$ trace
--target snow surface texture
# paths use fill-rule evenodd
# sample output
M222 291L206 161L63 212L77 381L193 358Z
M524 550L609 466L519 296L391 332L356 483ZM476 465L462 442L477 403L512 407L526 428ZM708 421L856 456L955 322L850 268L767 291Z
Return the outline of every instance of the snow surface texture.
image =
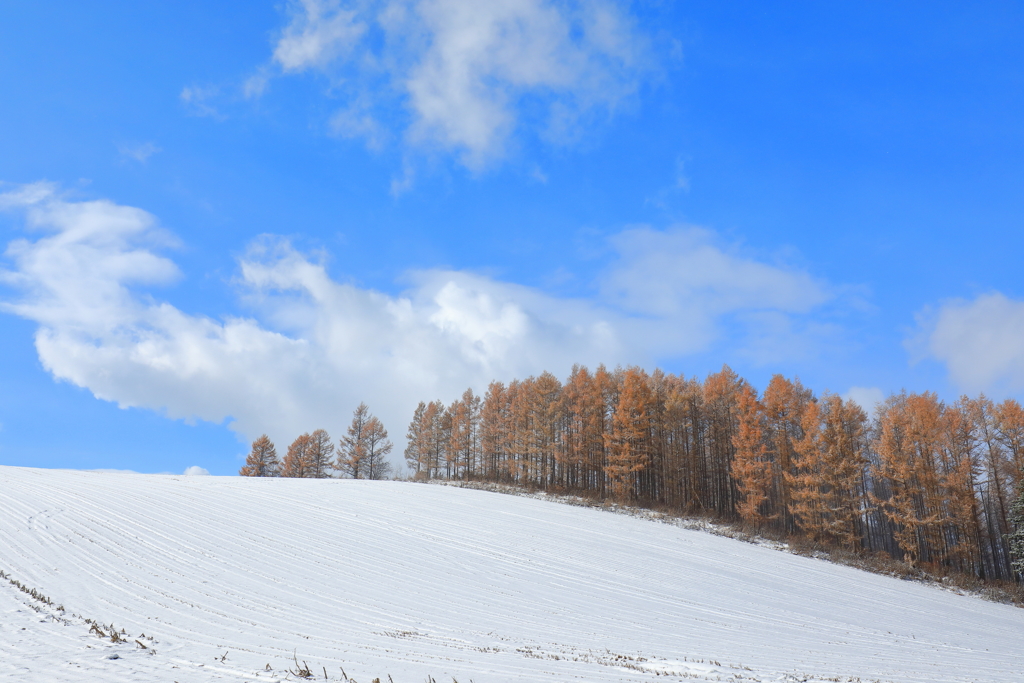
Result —
M470 489L392 482L165 476L0 467L0 570L53 600L49 606L0 579L0 680L283 681L305 661L320 680L374 680L419 683L431 676L439 682L584 681L889 681L933 683L952 681L1020 682L1024 668L1024 610L687 529L590 509ZM97 636L85 619L126 631L123 645Z

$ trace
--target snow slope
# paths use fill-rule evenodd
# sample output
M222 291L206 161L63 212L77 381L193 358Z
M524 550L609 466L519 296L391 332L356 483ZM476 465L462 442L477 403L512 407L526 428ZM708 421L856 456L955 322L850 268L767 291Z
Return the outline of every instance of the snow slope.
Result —
M393 482L161 476L0 467L0 570L53 599L46 606L0 580L0 680L281 681L304 660L320 679L371 681L440 681L752 681L845 680L921 682L1024 680L1024 610L665 524L595 510L474 490ZM129 643L116 645L90 632L84 617L125 630Z

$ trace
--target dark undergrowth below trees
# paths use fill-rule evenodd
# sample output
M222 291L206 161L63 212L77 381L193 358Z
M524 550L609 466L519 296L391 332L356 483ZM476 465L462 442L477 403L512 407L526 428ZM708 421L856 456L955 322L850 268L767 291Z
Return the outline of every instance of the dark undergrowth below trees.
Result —
M986 600L1024 607L1024 586L1010 581L982 580L972 575L949 571L940 566L914 566L880 551L856 551L828 546L802 535L788 536L768 528L759 528L707 514L683 514L667 507L624 504L595 494L495 483L486 481L433 479L420 482L529 497L565 504L598 509L705 532L803 556L815 558L874 573L931 585L960 594L976 596Z

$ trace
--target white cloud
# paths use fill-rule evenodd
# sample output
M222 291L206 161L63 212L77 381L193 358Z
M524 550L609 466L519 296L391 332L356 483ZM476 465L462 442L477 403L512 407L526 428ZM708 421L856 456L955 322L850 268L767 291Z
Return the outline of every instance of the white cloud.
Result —
M266 68L262 68L245 80L242 87L242 94L247 99L251 99L261 97L266 92L269 85L270 75Z
M617 4L606 0L555 2L548 0L494 0L486 3L469 0L305 0L290 3L290 21L276 40L272 60L284 74L315 70L330 77L333 94L345 93L363 109L391 108L389 117L365 111L354 117L351 106L343 107L333 124L344 133L380 141L379 120L395 120L394 108L405 109L412 117L401 127L410 143L456 152L466 166L477 171L504 155L511 135L522 125L524 99L547 110L548 121L534 122L548 138L563 141L574 137L580 115L597 108L611 109L636 90L645 72L646 43ZM248 95L261 93L267 84L262 75L245 89Z
M864 387L854 386L841 396L844 400L851 400L859 405L871 419L874 415L877 405L881 403L885 400L885 393L879 387Z
M678 158L676 162L674 189L689 193L691 186L691 182L685 167L686 163L684 159Z
M679 228L663 231L643 227L626 230L611 239L620 256L601 281L601 289L604 299L631 313L644 315L660 321L673 321L677 334L660 335L682 354L704 349L718 337L719 322L723 316L740 313L747 317L755 336L777 337L771 330L789 331L792 314L803 314L828 301L831 296L824 285L804 272L762 263L719 244L712 232L699 228ZM771 339L763 339L758 346L768 343Z
M185 469L183 473L186 476L208 476L209 474L208 470L199 466L194 465Z
M378 150L382 148L388 138L388 133L385 127L374 117L371 106L366 98L360 98L360 100L345 108L337 110L333 115L330 121L331 131L338 136L346 138L363 138L370 149Z
M212 86L185 86L178 97L190 113L195 116L206 117L222 120L226 117L215 107L211 103L219 94L219 88ZM250 85L246 84L247 93Z
M930 357L944 363L954 383L964 390L975 392L981 391L998 394L1024 392L1024 301L1012 300L997 291L970 300L958 299L945 302L936 309L927 309L918 315L917 335L906 344L917 358Z
M292 5L292 21L279 38L272 57L286 71L301 71L313 67L323 68L328 66L333 60L350 53L366 30L366 25L357 19L357 11L344 8L339 0L302 0Z
M135 161L139 163L144 163L153 155L163 150L152 142L150 142L133 145L119 145L118 150L122 158Z
M255 316L212 318L189 314L144 292L141 287L171 283L181 276L173 262L156 251L172 244L148 212L104 201L72 201L48 185L31 185L0 196L0 206L25 211L28 226L41 236L13 241L5 253L12 266L0 278L20 295L3 303L3 309L37 323L36 346L42 364L55 377L89 389L96 397L127 407L154 409L172 418L225 422L246 442L266 431L283 448L298 434L323 426L338 437L361 400L383 419L398 442L418 400L451 399L470 386L481 392L492 379L508 380L549 370L564 377L573 364L652 364L659 355L704 351L720 339L719 320L732 315L758 343L769 343L782 322L811 310L828 297L822 285L803 273L763 264L719 247L708 231L632 229L611 240L619 255L604 278L603 295L591 300L554 297L537 289L466 272L427 270L407 274L409 289L398 297L332 280L323 265L275 237L258 239L240 261L237 287ZM757 317L772 315L771 325Z

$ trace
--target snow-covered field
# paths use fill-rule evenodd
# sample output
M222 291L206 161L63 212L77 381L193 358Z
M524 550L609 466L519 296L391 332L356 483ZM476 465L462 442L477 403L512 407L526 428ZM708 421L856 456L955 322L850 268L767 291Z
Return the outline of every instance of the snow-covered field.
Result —
M419 683L432 677L438 682L701 680L705 681L987 681L1005 683L1024 680L1024 610L691 530L597 510L468 489L393 482L165 476L0 468L0 570L52 599L52 606L42 604L6 581L0 581L0 679L34 681L282 681L304 661L319 679ZM91 632L85 618L125 631L126 643L116 644Z

